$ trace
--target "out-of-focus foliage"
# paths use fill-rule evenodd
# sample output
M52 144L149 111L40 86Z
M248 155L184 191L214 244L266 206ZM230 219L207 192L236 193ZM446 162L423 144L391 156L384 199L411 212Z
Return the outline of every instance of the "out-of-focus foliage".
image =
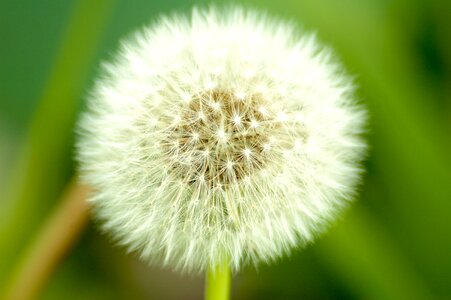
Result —
M451 38L451 1L312 0L294 1L252 0L243 3L298 22L306 29L316 31L320 39L333 47L360 87L359 96L367 104L371 117L369 136L371 151L360 199L331 231L315 244L269 266L249 268L235 277L233 295L237 299L451 299ZM0 291L21 258L29 242L55 205L59 194L73 172L72 155L73 123L95 75L99 60L111 57L121 37L139 26L150 22L162 13L186 11L194 4L202 5L207 2L182 0L138 0L20 1L2 0L0 4ZM183 276L155 267L147 267L99 234L93 226L59 267L43 293L42 299L199 299L202 293L202 279Z

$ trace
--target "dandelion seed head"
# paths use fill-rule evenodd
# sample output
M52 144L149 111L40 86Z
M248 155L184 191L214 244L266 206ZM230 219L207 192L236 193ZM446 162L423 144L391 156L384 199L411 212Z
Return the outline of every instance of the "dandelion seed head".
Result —
M244 264L271 261L290 251L309 242L325 228L352 198L361 173L359 165L364 154L365 144L360 136L365 122L365 111L354 101L352 84L335 61L330 58L330 51L320 46L312 35L298 31L293 25L255 12L237 8L225 10L212 8L203 10L194 9L190 17L179 15L163 18L152 26L145 27L125 41L114 61L104 64L104 76L98 80L89 98L89 108L79 121L78 157L82 178L96 190L90 199L95 215L101 222L102 228L122 244L139 253L145 261L160 262L174 268L189 271L202 271L226 259L236 271Z

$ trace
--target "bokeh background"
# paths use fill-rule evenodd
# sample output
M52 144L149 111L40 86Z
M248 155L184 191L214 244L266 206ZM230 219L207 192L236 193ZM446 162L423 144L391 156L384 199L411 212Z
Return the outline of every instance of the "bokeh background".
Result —
M367 171L358 201L330 231L315 243L272 265L246 269L233 278L233 299L451 299L451 1L443 0L320 0L255 0L241 2L268 11L274 15L293 19L310 31L316 31L320 40L333 47L359 86L358 95L370 110L371 122L368 138L371 146L370 156L366 163ZM0 0L0 290L4 288L13 271L22 259L26 248L57 204L59 195L74 172L73 151L73 126L86 94L97 73L99 62L112 56L121 37L156 18L161 13L189 11L192 5L206 2L186 0L58 0ZM120 248L116 247L91 224L76 245L57 268L40 295L41 299L201 299L204 279L194 276L183 276L155 266L146 266Z

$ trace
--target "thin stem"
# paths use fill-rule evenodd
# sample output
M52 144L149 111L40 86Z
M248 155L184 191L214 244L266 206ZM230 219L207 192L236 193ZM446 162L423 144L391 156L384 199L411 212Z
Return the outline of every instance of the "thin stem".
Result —
M12 277L4 299L15 300L35 299L57 265L75 242L87 223L88 219L88 211L86 199L89 188L79 183L74 179L68 186L64 193L59 205L56 209L53 214L44 225L26 252Z
M231 275L230 267L228 262L224 262L224 263L212 269L209 269L206 277L205 298L207 300L228 300L230 295Z

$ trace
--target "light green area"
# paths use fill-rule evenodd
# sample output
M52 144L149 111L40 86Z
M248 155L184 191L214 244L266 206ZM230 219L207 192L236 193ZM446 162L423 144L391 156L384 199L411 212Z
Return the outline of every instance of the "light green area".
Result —
M226 300L230 299L231 277L231 271L229 266L226 262L224 264L216 267L208 271L206 276L205 291L205 300Z
M451 298L451 155L451 22L449 1L308 0L298 1L249 0L242 2L301 23L306 30L315 30L321 40L333 47L359 86L358 95L367 106L370 113L369 141L371 146L365 177L359 202L317 243L269 266L260 266L258 272L249 267L236 277L233 293L234 299L445 299ZM206 1L164 0L150 1L145 0L57 1L0 1L0 156L0 246L0 288L10 275L29 241L54 205L68 177L73 173L72 156L74 120L95 75L99 60L111 58L119 39L132 30L155 19L161 13L188 10L194 3L202 4ZM148 270L106 243L98 243L99 237L94 231L90 231L56 272L43 295L43 299L129 299L172 298L176 299L179 276L163 274L157 269ZM199 298L204 293L200 283L181 290L178 298L187 298L187 289L192 291L191 298ZM212 284L212 295L221 287ZM146 284L146 278L152 278L152 284ZM210 282L224 282L211 278Z
M340 223L335 230L322 241L318 242L317 249L319 259L327 269L338 274L337 278L344 284L348 285L357 299L390 299L394 300L409 299L434 299L423 281L402 253L400 249L387 233L372 215L359 206L354 208L350 214L346 216L346 220Z
M104 31L106 21L112 7L112 1L82 1L74 6L72 15L68 21L67 29L63 34L48 81L44 85L36 110L33 115L29 131L26 136L17 157L9 178L9 184L5 190L3 207L5 212L2 216L2 224L0 238L0 248L2 249L1 270L5 272L16 264L14 260L19 259L30 236L35 232L35 228L41 224L50 206L60 192L66 180L70 161L71 134L79 101L79 95L82 91L95 56L99 42Z

